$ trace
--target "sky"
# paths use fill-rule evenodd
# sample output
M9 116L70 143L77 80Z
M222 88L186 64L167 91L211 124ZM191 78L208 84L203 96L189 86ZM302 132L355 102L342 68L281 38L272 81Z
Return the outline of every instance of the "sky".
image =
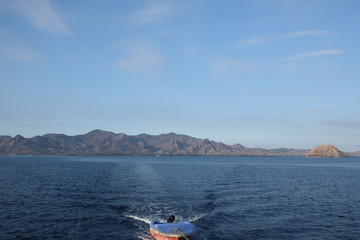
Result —
M131 135L145 133L153 135L173 132L230 144L241 144L247 147L276 148L301 148L310 149L320 144L331 144L343 151L360 151L360 27L360 0L140 0L128 1L108 0L102 1L76 0L0 0L0 135L31 137L48 133L63 133L69 135L83 134L96 129Z

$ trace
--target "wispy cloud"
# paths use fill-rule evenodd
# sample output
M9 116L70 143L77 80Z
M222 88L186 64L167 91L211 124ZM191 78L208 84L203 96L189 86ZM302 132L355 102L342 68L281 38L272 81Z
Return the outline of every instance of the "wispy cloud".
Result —
M40 30L50 32L56 34L67 35L71 35L71 33L64 23L59 15L52 7L48 0L13 0L8 3L11 8L26 19L35 27Z
M116 62L116 66L123 70L131 71L142 74L149 74L151 75L155 73L164 66L165 62L165 58L157 51L153 45L147 42L140 41L138 42L128 43L124 45L124 49L126 46L126 53L127 55Z
M164 0L162 1L154 1L149 5L144 8L138 10L133 13L130 17L136 24L143 25L150 23L164 16L172 14L175 12L175 6L174 2L170 1L166 1Z
M317 113L328 112L328 109L320 108L307 108L305 109L304 110L304 111L309 112L313 112Z
M360 126L360 120L327 120L319 122L321 124L330 126L334 126L347 127L354 128L358 129Z
M24 114L28 117L29 117L37 119L41 119L54 118L55 116L48 114L44 113L40 113L30 112L32 113L28 113Z
M19 45L17 46L4 43L6 44L4 44L0 42L0 53L9 57L15 60L22 60L27 61L38 60L42 58L44 57L39 53L33 50L27 46L25 45Z
M34 50L28 46L6 32L0 29L0 55L2 55L6 57L14 60L25 61L31 61L38 60L43 58L42 54Z
M343 54L343 51L339 50L324 50L320 51L316 51L304 53L293 56L286 59L284 60L290 61L294 61L301 60L314 57L319 57L323 56L336 55Z
M221 60L217 60L212 63L212 67L214 70L221 71L241 72L244 73L252 73L257 71L258 70L254 67L250 66L248 62L243 61L235 59L219 59Z
M240 41L236 44L240 45L254 45L264 43L270 40L272 38L270 37L261 37L257 38L253 38Z
M329 35L334 33L330 31L313 30L309 30L307 31L300 31L289 33L283 34L284 37L303 37L314 36Z
M102 112L94 111L77 111L79 112L74 112L74 114L84 116L98 116L102 115Z
M272 4L277 5L278 8L282 8L283 12L284 11L290 12L294 14L301 13L302 16L304 13L317 11L322 8L325 5L329 3L327 1L319 0L286 0L288 1L280 0L272 0L270 1L266 1L271 3Z
M314 36L329 35L334 33L330 31L316 30L306 30L304 31L299 31L287 33L270 35L261 37L250 38L237 42L238 45L252 45L261 44L273 41L283 39L294 38L307 37Z

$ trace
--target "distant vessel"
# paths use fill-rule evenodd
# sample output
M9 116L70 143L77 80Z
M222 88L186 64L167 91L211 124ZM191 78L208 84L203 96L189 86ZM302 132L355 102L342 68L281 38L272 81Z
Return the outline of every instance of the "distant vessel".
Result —
M163 223L159 221L154 221L150 223L150 232L153 237L157 240L187 240L191 238L196 232L196 226L192 223L185 221L183 221L175 223Z

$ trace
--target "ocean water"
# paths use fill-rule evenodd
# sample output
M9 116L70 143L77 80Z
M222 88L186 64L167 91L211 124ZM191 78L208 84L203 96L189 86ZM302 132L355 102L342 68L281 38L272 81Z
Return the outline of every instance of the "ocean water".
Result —
M360 158L327 159L323 158L277 157L186 157L82 156L0 156L0 239L42 239L103 240L136 239L151 240L148 227L151 220L164 220L173 213L179 220L189 220L197 225L198 233L193 239L197 240L202 239L212 240L219 239L360 239Z

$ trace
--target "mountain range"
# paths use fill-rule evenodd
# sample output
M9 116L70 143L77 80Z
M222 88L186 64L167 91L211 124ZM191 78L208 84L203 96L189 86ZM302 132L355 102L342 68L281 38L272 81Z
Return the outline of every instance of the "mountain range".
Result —
M235 156L303 156L311 149L292 149L282 148L274 149L248 148L240 144L230 145L206 139L200 139L189 136L172 133L157 135L139 134L141 135L132 136L121 133L117 134L112 132L100 130L94 130L90 132L82 135L69 136L62 134L49 134L27 138L18 135L14 137L6 136L0 136L0 154L5 155L15 154L16 155L113 155L212 155ZM349 155L357 155L355 153Z

